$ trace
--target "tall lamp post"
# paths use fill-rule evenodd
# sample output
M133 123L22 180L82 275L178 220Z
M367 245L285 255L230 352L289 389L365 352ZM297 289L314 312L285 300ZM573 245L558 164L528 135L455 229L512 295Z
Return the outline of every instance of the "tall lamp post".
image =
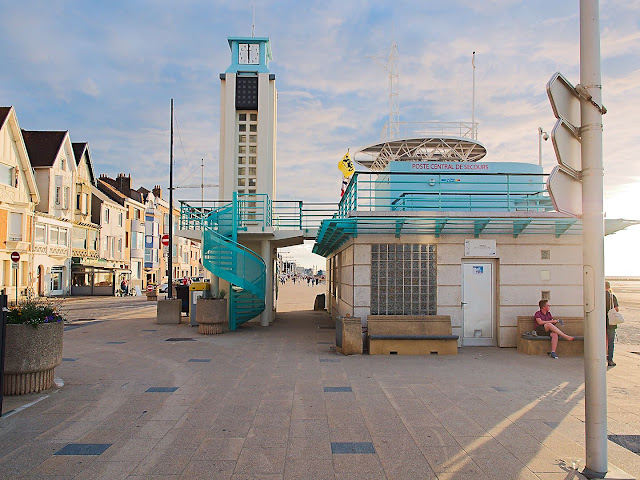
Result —
M539 154L539 164L542 168L542 140L546 141L550 138L549 137L548 133L545 131L543 131L542 127L538 127L538 132Z

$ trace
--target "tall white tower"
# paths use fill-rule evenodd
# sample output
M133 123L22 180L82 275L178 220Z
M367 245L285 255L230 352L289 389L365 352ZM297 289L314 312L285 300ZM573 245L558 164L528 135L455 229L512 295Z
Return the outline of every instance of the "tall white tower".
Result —
M228 37L231 53L231 64L225 73L220 74L221 86L219 188L220 200L230 200L234 191L240 194L268 194L272 200L275 196L277 95L275 85L275 74L269 73L268 64L272 58L270 40L264 37Z

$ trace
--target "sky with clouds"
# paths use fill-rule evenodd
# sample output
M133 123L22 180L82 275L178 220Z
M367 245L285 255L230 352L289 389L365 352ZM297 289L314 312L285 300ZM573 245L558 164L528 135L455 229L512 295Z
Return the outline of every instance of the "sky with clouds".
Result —
M550 132L555 122L546 94L546 81L558 70L576 84L579 80L579 1L454 0L442 1L377 0L255 1L255 35L271 38L273 57L269 70L276 74L278 93L277 194L278 200L337 201L341 182L336 163L346 151L376 142L388 114L388 79L382 68L368 57L387 55L394 33L399 53L400 121L471 121L472 79L471 52L476 51L476 90L475 117L479 124L479 140L487 147L486 161L538 162L538 126ZM134 186L168 186L170 99L175 101L175 184L199 184L200 158L205 159L205 183L217 183L219 135L219 75L231 64L227 36L251 35L253 0L219 1L116 0L108 2L28 1L3 2L0 20L1 104L15 106L21 127L30 130L69 130L73 142L89 141L96 173L131 173ZM640 0L604 0L600 1L603 99L608 112L604 118L605 208L608 218L638 218L640 166L634 153L640 143L640 130L636 125L640 103ZM608 275L640 275L640 226L605 239ZM548 173L556 163L551 141L543 143L543 166ZM177 198L200 198L197 190L181 190ZM318 264L323 260L300 254L307 264ZM299 248L297 253L310 251L309 245ZM218 197L213 188L204 195Z

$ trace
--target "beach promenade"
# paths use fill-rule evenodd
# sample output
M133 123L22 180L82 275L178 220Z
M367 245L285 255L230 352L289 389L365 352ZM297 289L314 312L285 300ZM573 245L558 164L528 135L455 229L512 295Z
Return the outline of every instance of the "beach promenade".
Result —
M267 329L252 321L235 332L209 336L199 335L184 317L182 325L156 325L154 303L141 298L76 300L65 304L71 321L64 334L64 362L55 370L61 386L42 393L21 397L5 397L4 416L0 421L0 478L309 479L474 479L578 479L585 460L583 359L528 356L507 348L460 348L457 356L341 356L332 347L335 334L328 313L312 311L313 299L325 286L280 285L277 320ZM640 343L635 329L640 318L640 295L636 287L613 284L629 319L619 332L626 342L616 345L616 366L608 370L608 429L610 436L640 435ZM640 477L640 455L634 451L633 437L611 437L630 448L608 441L610 463L630 474Z

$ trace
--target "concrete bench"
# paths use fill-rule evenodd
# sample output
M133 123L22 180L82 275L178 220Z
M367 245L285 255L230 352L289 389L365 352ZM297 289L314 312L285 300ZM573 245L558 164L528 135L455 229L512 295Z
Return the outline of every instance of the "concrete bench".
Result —
M551 350L551 336L539 336L525 335L525 333L534 330L534 318L532 314L531 316L517 316L517 351L523 353L530 355L543 355L548 354ZM558 320L562 320L565 324L564 326L557 324L558 328L568 335L574 336L575 340L570 342L559 337L558 346L556 352L559 356L582 356L584 353L584 321L583 317L553 317Z
M452 335L450 316L426 315L409 316L399 315L369 315L367 319L368 333L367 339L369 354L393 354L416 355L443 354L457 354L457 347L458 335Z

